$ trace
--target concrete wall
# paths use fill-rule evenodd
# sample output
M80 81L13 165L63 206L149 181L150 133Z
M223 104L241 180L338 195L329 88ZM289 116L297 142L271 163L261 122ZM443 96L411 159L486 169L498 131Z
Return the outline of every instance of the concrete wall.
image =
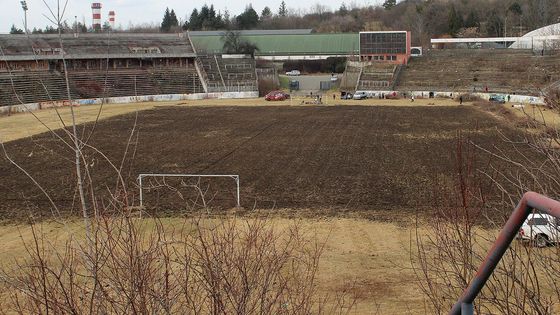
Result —
M53 101L20 105L4 106L0 107L0 115L4 115L57 107L78 106L97 105L102 103L109 104L124 104L129 103L152 102L178 101L185 100L219 99L235 99L258 98L258 92L255 91L251 92L232 92L210 93L182 94L153 95L149 96L137 96L123 97L84 99L69 101Z
M531 104L536 105L544 105L545 103L543 97L539 97L523 95L504 94L502 93L472 93L450 92L426 91L409 91L405 92L407 97L413 95L417 98L429 98L431 92L435 98L457 98L461 95L467 94L476 96L489 101L490 95L503 95L507 102L508 95L511 97L509 101L512 103ZM399 91L364 91L372 97L377 97L382 94L386 95L390 95L394 93L402 97L404 92Z

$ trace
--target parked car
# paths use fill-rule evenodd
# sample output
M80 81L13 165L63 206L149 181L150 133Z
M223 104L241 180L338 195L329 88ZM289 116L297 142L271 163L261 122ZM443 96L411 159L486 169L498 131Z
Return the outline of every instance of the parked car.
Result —
M367 93L363 91L359 91L357 92L353 95L353 99L356 100L360 100L367 99L368 97Z
M491 94L489 100L491 102L504 104L506 101L505 102L505 97L503 95L495 94Z
M286 100L290 98L290 95L282 91L272 91L265 96L265 100L268 101L282 101Z
M287 77L288 76L298 76L302 73L298 70L290 70L292 71L286 72Z
M341 99L346 100L354 99L353 98L353 94L351 93L345 93L343 92L341 96Z
M551 215L535 213L529 215L519 231L517 238L523 241L525 241L537 247L545 247L550 244L559 242L560 220Z

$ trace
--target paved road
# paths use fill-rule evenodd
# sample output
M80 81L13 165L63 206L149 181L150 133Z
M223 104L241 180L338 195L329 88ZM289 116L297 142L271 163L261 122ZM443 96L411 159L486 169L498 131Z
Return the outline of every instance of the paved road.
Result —
M319 91L320 89L320 82L323 81L330 81L332 75L329 74L325 75L313 75L291 76L283 76L286 77L290 80L296 80L300 82L300 90L303 91Z

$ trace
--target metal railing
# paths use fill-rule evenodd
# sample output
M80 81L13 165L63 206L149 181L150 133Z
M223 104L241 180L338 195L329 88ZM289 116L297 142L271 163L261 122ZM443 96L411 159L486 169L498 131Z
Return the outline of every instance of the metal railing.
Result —
M484 286L520 229L524 222L532 211L535 210L560 218L560 202L533 192L527 192L523 197L511 215L485 259L479 268L474 278L464 292L460 299L454 305L449 313L451 315L470 315L474 314L474 309L473 302Z

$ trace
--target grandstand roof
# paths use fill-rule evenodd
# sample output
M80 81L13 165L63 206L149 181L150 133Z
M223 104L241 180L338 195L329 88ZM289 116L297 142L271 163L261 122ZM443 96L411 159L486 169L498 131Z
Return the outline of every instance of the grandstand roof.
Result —
M313 31L313 29L285 29L281 30L244 30L234 31L244 35L294 35L311 34ZM225 35L226 31L191 31L188 33L192 36L221 36Z
M269 35L247 35L241 34L241 38L255 44L259 49L256 56L283 56L306 55L345 55L354 54L359 51L359 37L358 33L347 33L325 34L314 33L316 34L291 34ZM221 36L215 35L208 35L206 36L192 36L191 39L198 53L222 53L223 43Z
M145 34L125 33L99 34L84 33L77 36L73 34L62 34L65 58L72 59L122 58L139 58L194 57L195 54L185 34ZM39 35L30 35L28 39L27 35L0 35L0 47L3 51L0 55L0 60L53 60L60 59L60 42L57 34L41 34Z

